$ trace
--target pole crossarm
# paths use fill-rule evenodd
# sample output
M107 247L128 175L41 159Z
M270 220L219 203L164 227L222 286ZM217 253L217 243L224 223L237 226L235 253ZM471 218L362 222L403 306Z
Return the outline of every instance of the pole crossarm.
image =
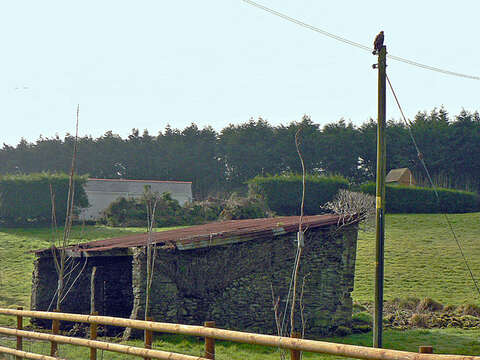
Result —
M259 334L213 328L201 326L176 324L118 318L113 317L73 314L5 309L0 309L0 314L7 315L20 315L28 317L67 321L128 327L159 332L213 338L227 341L302 351L316 353L321 353L360 359L379 360L480 360L478 356L424 354L395 350L375 348L310 340ZM7 329L12 336L16 336L16 329ZM205 359L198 357L190 357L190 359ZM93 342L92 340L76 339L81 340ZM181 359L172 357L168 359ZM151 354L147 356L154 358ZM146 349L139 349L145 352ZM47 336L51 334L41 334ZM62 342L56 339L54 341Z

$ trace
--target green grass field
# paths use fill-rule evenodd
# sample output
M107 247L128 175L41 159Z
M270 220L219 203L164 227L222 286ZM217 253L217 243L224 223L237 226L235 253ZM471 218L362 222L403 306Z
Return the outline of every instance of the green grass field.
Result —
M457 246L442 215L424 214L387 214L386 227L385 282L385 298L429 297L445 304L480 303L479 299ZM28 308L34 255L30 251L36 249L49 247L52 243L50 230L42 228L23 229L0 229L0 307L23 306ZM434 345L437 353L480 354L480 330L434 329L430 330L386 331L384 338L386 347L405 350L416 351L419 345ZM373 301L375 240L373 232L360 232L358 242L354 299L360 302ZM480 213L448 215L475 275L480 275ZM277 350L246 345L219 343L217 359L280 359ZM139 228L118 229L101 226L75 226L72 232L72 242L88 241L145 231ZM197 355L202 355L202 342L176 336L165 336L156 340L155 348ZM369 346L371 342L371 333L337 338L331 338L326 340ZM87 350L62 345L63 356L73 359L86 358ZM48 354L48 345L36 342L29 344L30 348ZM128 359L128 357L105 352L105 359ZM333 358L320 355L306 355L305 359L322 359ZM13 325L13 320L0 316L0 323ZM129 344L141 345L138 341Z
M385 264L385 299L404 298L411 296L420 298L429 297L444 304L480 303L480 300L457 245L450 232L444 217L440 214L393 214L386 217ZM375 232L359 232L354 292L353 296L355 301L373 301L375 252ZM480 278L480 213L452 214L447 216L450 221L476 278Z

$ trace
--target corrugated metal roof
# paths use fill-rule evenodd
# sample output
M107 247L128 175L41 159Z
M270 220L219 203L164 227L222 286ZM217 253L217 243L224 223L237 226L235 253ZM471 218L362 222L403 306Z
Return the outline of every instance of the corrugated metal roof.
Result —
M162 180L146 180L126 179L114 179L94 178L90 178L87 180L92 181L110 181L127 182L131 182L152 183L171 183L188 184L192 184L192 182L190 181L182 181L166 180L160 181Z
M290 217L283 217L227 221L217 222L160 232L152 232L152 243L184 250L234 243L298 232L299 216ZM94 252L142 246L146 246L148 234L144 233L84 243L69 247L69 250L76 252ZM303 221L303 229L309 229L337 225L340 218L336 215L316 215L314 216L304 216ZM44 249L35 251L38 255L50 249Z

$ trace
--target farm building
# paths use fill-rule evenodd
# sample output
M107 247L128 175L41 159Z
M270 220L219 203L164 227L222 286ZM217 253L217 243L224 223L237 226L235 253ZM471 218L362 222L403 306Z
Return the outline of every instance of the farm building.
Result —
M206 320L215 320L218 327L272 334L276 332L273 299L279 299L279 309L283 309L287 298L297 246L298 216L261 219L225 221L154 233L152 240L157 248L151 298L151 315L158 321L201 325ZM357 224L339 226L339 217L334 215L304 216L305 244L300 266L299 287L304 287L303 300L306 335L312 337L335 333L337 327L351 327L352 304L357 236ZM138 318L144 317L147 233L80 244L68 248L70 278L79 278L61 306L63 311L88 314L90 309L92 274L95 267L95 275L93 279L95 309L102 315ZM49 310L55 294L57 277L54 267L51 249L37 250L32 283L32 310ZM299 310L297 324L301 324Z
M386 177L385 182L388 184L404 185L409 186L415 185L415 181L412 172L407 168L401 168L397 169L394 169L390 170Z
M143 195L145 186L150 186L152 192L161 194L165 192L169 192L173 199L179 200L180 205L192 200L191 182L171 181L137 180L109 179L94 179L92 178L87 180L85 187L85 191L91 206L81 211L80 218L86 220L96 220L100 218L102 213L112 202L121 197L130 198L128 197L138 198Z

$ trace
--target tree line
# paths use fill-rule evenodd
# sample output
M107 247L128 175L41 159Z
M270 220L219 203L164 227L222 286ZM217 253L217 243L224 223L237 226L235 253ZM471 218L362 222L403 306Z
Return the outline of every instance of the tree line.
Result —
M301 165L296 151L294 138L297 130L301 128L301 149L308 172L315 174L339 174L358 184L375 178L376 167L376 121L370 120L357 127L342 119L324 126L314 123L310 117L305 116L299 121L284 125L273 126L263 119L252 119L242 124L228 126L218 132L211 127L199 128L194 123L182 130L168 126L156 135L152 135L145 129L142 134L135 128L126 139L109 131L96 139L90 136L80 137L78 145L77 174L98 178L113 178L192 181L193 196L197 199L243 187L246 181L258 175L301 172ZM480 116L478 112L461 111L457 116L451 117L444 108L427 112L419 112L411 122L411 131L437 185L474 191L480 191L480 157L478 153L480 142ZM68 172L71 162L74 137L68 134L62 139L58 136L51 138L41 137L33 143L22 139L15 147L4 144L0 151L0 174L26 174L36 172ZM387 155L387 169L409 167L421 183L425 183L425 174L406 125L400 121L389 120L386 127Z

